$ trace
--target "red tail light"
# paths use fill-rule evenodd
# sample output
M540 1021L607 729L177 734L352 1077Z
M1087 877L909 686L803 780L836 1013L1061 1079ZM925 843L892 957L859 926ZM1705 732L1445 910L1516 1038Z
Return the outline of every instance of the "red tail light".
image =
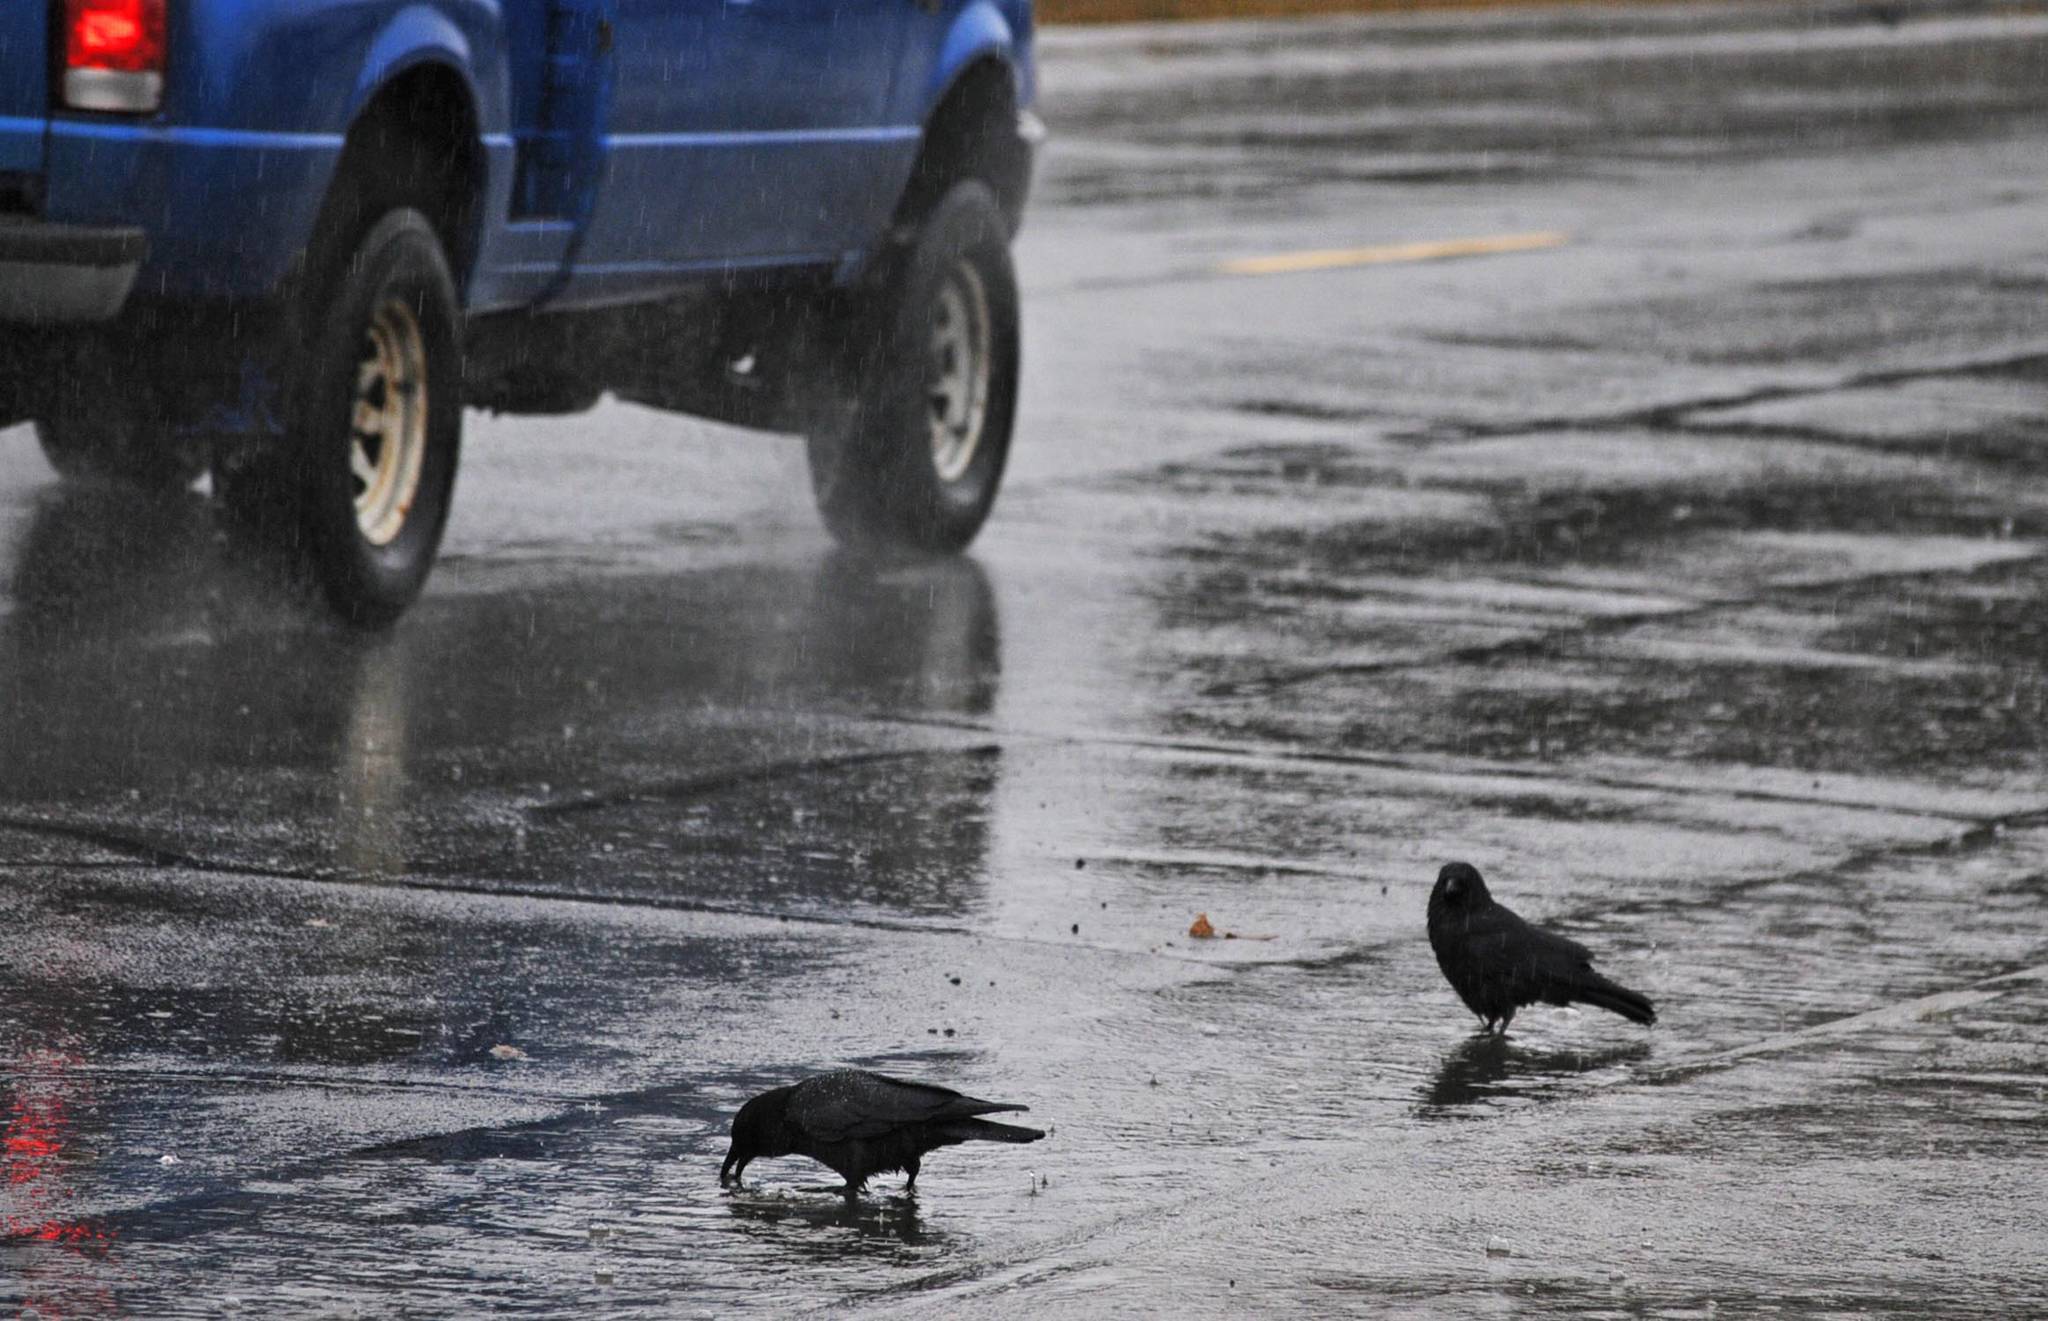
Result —
M79 109L134 113L154 111L161 102L165 56L165 0L64 0L65 65L62 94L66 105Z

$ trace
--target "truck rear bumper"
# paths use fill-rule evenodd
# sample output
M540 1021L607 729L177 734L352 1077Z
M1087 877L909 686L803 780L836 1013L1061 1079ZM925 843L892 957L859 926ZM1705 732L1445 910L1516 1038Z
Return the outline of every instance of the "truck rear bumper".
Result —
M125 302L148 251L147 235L139 228L67 225L25 218L0 218L0 320L34 324L99 322L114 318Z

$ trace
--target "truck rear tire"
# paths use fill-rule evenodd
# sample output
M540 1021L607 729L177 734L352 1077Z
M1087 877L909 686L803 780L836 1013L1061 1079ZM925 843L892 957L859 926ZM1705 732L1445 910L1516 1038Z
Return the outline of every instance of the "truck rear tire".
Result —
M159 430L129 416L110 416L102 419L56 418L38 419L33 426L41 449L55 471L66 480L118 483L149 491L170 492L189 486L198 476L203 466Z
M436 556L452 500L462 424L461 305L441 243L424 214L400 207L378 218L325 284L295 393L287 494L316 578L336 611L353 623L375 627L395 620L419 594ZM275 482L255 480L228 485L224 498L272 498Z
M1008 247L1009 229L993 192L978 180L955 184L930 212L910 243L895 253L855 318L848 396L807 438L812 490L826 525L840 542L859 548L951 553L968 546L988 516L1001 481L1011 437L1019 369L1018 295Z

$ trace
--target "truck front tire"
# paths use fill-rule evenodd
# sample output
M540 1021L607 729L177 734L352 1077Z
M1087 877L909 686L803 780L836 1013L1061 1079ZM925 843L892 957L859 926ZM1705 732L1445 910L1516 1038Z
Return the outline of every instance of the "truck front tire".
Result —
M238 473L215 474L222 497L244 521L301 547L333 608L352 623L376 628L395 620L417 597L434 562L451 504L462 422L461 307L441 243L424 214L397 207L376 220L336 269L312 286L306 313L309 340L297 369L288 452Z
M1009 229L992 190L976 180L955 184L928 215L910 243L891 255L854 319L847 396L807 437L813 493L827 527L839 541L861 549L956 553L973 540L992 507L1006 462L1016 400L1019 365L1018 295L1008 247Z

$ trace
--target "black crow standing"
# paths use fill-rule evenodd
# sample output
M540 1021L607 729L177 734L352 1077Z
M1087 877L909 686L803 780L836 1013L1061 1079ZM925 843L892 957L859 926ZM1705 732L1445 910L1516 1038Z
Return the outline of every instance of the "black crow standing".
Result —
M1568 938L1534 927L1492 899L1477 869L1466 863L1453 861L1441 868L1428 905L1428 934L1441 970L1465 1004L1484 1021L1485 1030L1505 1033L1518 1008L1537 1001L1560 1006L1578 1002L1593 1004L1645 1025L1655 1023L1655 1009L1645 997L1610 980L1593 969L1591 952Z
M720 1172L720 1183L737 1182L752 1159L803 1154L833 1169L846 1180L845 1197L853 1202L870 1176L899 1169L908 1173L907 1188L914 1188L922 1157L936 1148L974 1140L1026 1143L1044 1138L1043 1131L976 1118L983 1114L1029 1110L1025 1105L983 1101L940 1086L899 1080L865 1070L840 1070L770 1090L746 1102L733 1121L731 1143Z

